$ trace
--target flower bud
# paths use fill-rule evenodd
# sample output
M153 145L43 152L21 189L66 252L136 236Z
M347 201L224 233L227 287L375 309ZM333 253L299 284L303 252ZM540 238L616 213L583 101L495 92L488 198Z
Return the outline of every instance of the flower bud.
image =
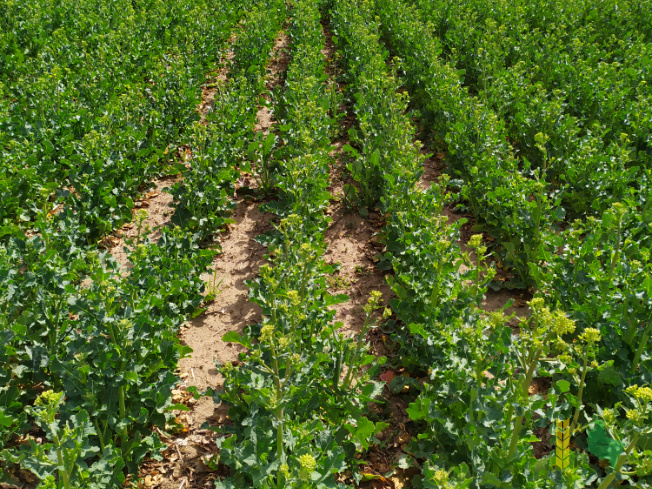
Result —
M307 482L310 478L310 476L316 467L316 460L312 455L308 454L304 454L299 457L301 468L299 473L299 477L303 482Z

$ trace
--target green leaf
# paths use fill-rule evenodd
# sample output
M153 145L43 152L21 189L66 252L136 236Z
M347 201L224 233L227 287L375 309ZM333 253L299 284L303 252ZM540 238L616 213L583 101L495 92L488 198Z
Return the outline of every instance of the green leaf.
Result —
M380 157L380 153L379 149L376 149L371 155L369 158L369 162L374 166L378 166L379 164Z
M190 346L186 345L180 345L178 348L180 358L184 358L188 357L193 353L193 349Z
M638 448L642 450L652 450L652 433L644 433L642 434L641 434L637 443Z
M43 149L46 155L52 154L54 150L54 146L53 145L49 140L45 139L43 141Z
M375 424L366 417L362 417L357 421L357 425L349 424L345 424L345 428L349 431L354 439L359 442L360 446L364 449L367 449L370 445L370 441L373 435L385 429L389 426L387 423L381 422Z
M324 298L324 305L327 306L343 303L347 302L350 298L348 295L344 294L340 294L334 295L326 294Z
M240 333L233 331L229 331L222 337L222 341L227 342L231 342L240 344L247 348L251 348L251 343L248 339L243 337Z
M165 412L174 411L191 411L191 409L187 406L186 405L177 403L178 404L173 404L165 408Z
M570 389L570 383L564 380L560 380L556 382L556 386L559 391L563 393L568 392Z
M608 460L613 468L614 467L620 454L624 451L624 445L620 442L611 438L605 429L602 421L596 421L593 429L588 431L588 448L589 452L595 455L599 460Z
M428 334L422 324L412 323L411 322L408 326L410 333L414 335L419 335L426 339L428 338Z
M207 308L196 308L190 315L191 319L193 319L201 315Z
M233 480L234 479L228 478L223 481L216 481L215 484L215 489L237 489L237 487Z
M605 384L609 384L616 387L622 386L623 382L621 374L611 365L607 365L599 372L598 377L599 382Z
M410 404L406 411L410 418L415 421L425 419L429 413L431 400L427 398L423 398L419 397L416 401Z
M4 426L5 427L9 427L13 424L14 420L14 418L10 416L6 416L3 408L0 408L0 425Z

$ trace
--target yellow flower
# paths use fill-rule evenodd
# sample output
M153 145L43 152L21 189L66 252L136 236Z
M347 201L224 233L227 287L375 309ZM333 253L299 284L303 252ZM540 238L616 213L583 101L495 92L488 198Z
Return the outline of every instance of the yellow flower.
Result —
M553 325L553 316L549 308L547 307L542 307L539 312L539 321L540 319L539 326L541 326L548 327Z
M595 328L586 328L579 338L580 340L585 342L589 344L598 343L601 339L601 335L599 330Z
M290 301L292 305L296 306L300 304L300 300L299 293L295 290L292 290L288 291L287 296Z
M312 455L308 454L304 454L299 457L301 468L299 473L299 477L302 481L307 482L310 478L311 473L315 470L316 466L316 460Z
M553 322L553 330L556 334L561 335L572 333L575 329L575 322L567 317L562 311L557 310L552 314Z
M638 385L636 384L634 384L625 389L625 391L627 394L634 395L634 394L638 389Z
M285 463L281 465L280 470L283 475L287 478L289 478L289 468L288 464L285 464Z
M379 291L375 290L371 292L371 296L369 301L371 304L372 300L377 303L382 297L382 293Z
M441 485L446 484L448 481L449 475L447 471L439 469L440 470L436 470L433 479L436 484Z
M505 319L505 315L501 312L500 312L494 311L496 312L491 312L489 316L489 321L492 327L494 328L498 327L504 323Z
M641 387L636 389L633 396L644 401L648 402L652 402L652 389L649 387Z
M644 418L642 413L637 409L626 410L626 415L627 419L633 420L636 424L640 424L643 420Z
M260 342L263 343L267 342L271 340L274 329L273 325L269 324L267 324L262 327L261 332L259 339Z
M545 303L544 299L540 297L537 297L532 299L529 303L530 308L535 312L539 311L543 308Z
M63 396L63 392L56 393L52 390L47 390L37 397L34 403L35 406L55 405L58 404Z
M468 246L472 248L477 248L481 245L482 241L482 235L480 234L474 234L470 239L468 243Z

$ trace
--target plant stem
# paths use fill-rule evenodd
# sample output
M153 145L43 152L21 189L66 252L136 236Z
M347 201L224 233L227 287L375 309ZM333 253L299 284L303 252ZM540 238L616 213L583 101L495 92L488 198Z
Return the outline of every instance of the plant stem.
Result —
M283 426L284 428L283 419L283 409L282 407L277 410L277 419L278 423L277 430L277 458L280 462L278 473L277 482L277 488L282 489L284 486L284 477L282 472L280 468L284 461L283 438Z
M634 437L626 449L624 453L619 456L617 463L613 470L601 483L598 489L606 489L609 487L616 477L616 474L620 473L620 470L627 460L631 451L636 444L638 440L640 433L636 433Z
M649 338L650 334L652 331L652 315L648 321L645 331L639 342L639 343L630 371L630 373L634 374L637 368L640 361L640 358Z
M63 450L61 447L61 442L58 435L54 434L54 441L57 448L57 456L59 468L58 472L63 482L65 489L70 489L70 475L67 471L65 466L63 454Z
M120 416L121 420L126 420L125 396L124 389L124 385L121 385L118 390L119 398L119 402ZM128 435L126 426L123 426L121 433L121 441L123 452L126 448Z
M616 249L612 257L609 273L605 282L601 299L601 306L603 305L606 299L608 289L611 282L613 278L613 274L615 269L616 264L619 260L621 243L621 236L622 218L618 218L617 234L617 238Z
M525 377L521 385L521 399L527 398L528 394L528 389L542 353L542 349L536 350L536 352L530 364ZM513 433L509 448L507 459L511 459L515 453L518 445L518 442L523 425L523 415L518 415L515 419L514 424Z
M588 371L588 358L589 348L590 347L586 346L583 362L582 374L580 382L580 387L577 399L578 405L575 412L572 423L571 423L569 432L572 436L576 429L578 420L581 408L581 404L585 385L585 381L586 375Z
M98 419L95 419L94 422L97 432L98 437L99 439L100 445L102 452L104 451L105 447L104 439L102 430L100 430L100 427Z
M283 406L276 407L277 429L277 458L280 463L277 473L277 488L282 489L284 485L284 478L280 468L284 461L283 438ZM280 379L280 373L278 365L277 354L273 338L271 341L271 349L276 389L276 402L277 404L281 402L282 390Z

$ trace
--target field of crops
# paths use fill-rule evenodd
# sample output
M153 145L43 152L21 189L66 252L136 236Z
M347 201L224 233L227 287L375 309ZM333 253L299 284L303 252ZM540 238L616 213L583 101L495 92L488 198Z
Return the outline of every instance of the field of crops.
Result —
M222 0L0 1L0 488L277 488L652 488L652 0L459 0Z

